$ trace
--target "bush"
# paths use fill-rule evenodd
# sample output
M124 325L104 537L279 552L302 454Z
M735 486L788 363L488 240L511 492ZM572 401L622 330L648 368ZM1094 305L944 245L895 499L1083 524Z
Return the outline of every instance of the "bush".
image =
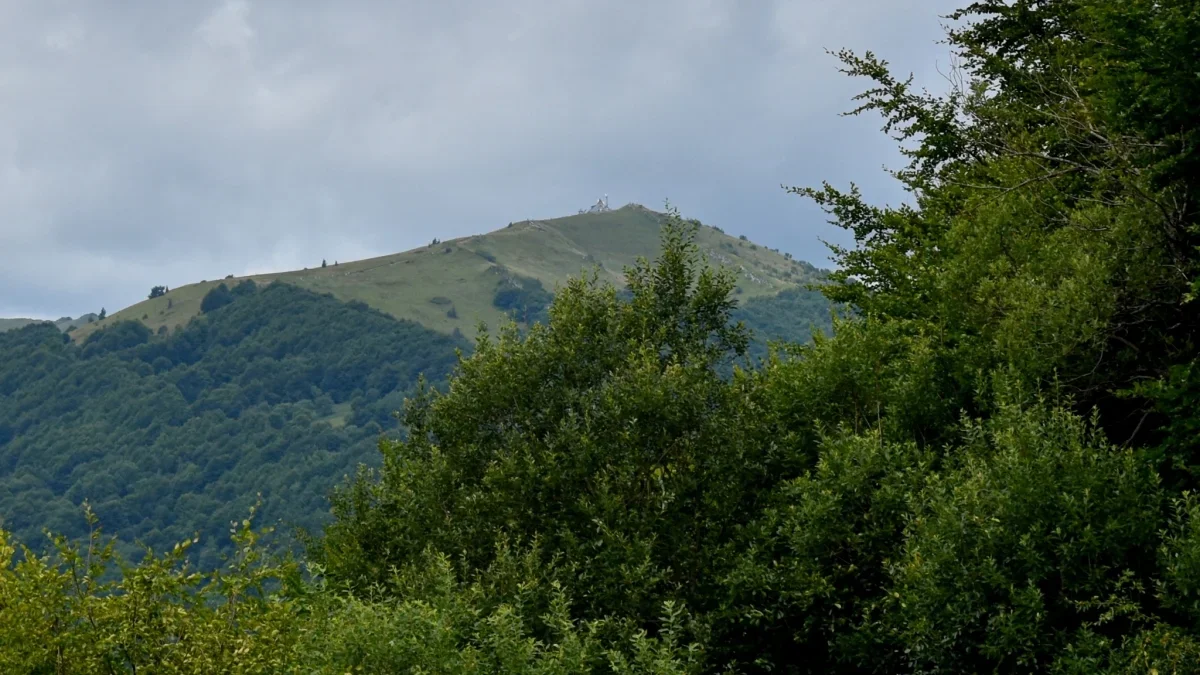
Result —
M571 598L564 589L527 587L528 563L511 555L501 557L491 578L506 578L524 590L515 593L486 582L457 580L448 557L430 554L397 571L391 582L404 599L362 599L340 594L319 584L305 584L299 564L270 555L260 542L270 529L252 530L253 513L232 531L237 553L220 572L200 573L188 566L186 555L194 540L185 541L164 555L149 554L137 565L127 565L102 538L89 511L92 534L83 549L57 537L53 554L40 557L23 548L23 562L13 563L17 549L0 530L0 667L5 673L72 672L86 675L117 672L192 673L436 672L533 673L635 672L669 675L699 672L703 647L687 639L687 613L672 605L665 606L657 639L641 633L617 638L604 621L578 623L570 615ZM548 599L540 614L525 604L534 595Z

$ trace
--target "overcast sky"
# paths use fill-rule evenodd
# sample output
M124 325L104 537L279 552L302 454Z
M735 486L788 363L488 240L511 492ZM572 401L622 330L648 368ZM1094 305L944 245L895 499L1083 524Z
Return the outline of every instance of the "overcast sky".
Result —
M500 228L510 221L568 215L608 192L613 206L635 201L657 209L668 199L686 215L823 265L827 254L818 237L846 241L815 209L779 186L857 180L875 201L893 203L903 197L881 169L900 163L877 118L839 118L863 85L840 75L826 49L871 49L930 88L941 89L948 58L939 18L959 3L942 0L900 3L889 0L454 0L391 2L363 0L0 0L0 316L56 317L128 306L157 284L178 285L219 276L298 268L401 251L427 242Z

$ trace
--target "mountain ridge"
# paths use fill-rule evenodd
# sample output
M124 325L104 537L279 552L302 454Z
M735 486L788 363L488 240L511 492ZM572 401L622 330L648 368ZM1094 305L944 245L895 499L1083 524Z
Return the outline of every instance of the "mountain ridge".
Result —
M657 253L659 227L666 214L630 203L617 209L589 212L557 218L519 221L493 231L441 241L393 254L290 271L227 277L182 285L80 327L71 334L78 343L100 329L123 320L135 320L158 332L179 330L200 313L204 297L223 283L228 287L249 279L260 285L281 281L346 301L360 301L395 318L412 320L444 334L474 336L479 322L494 326L511 318L524 319L497 298L506 287L535 294L553 292L554 287L593 268L602 279L624 287L624 269L641 257L651 258ZM758 244L725 234L722 229L697 223L696 243L712 264L730 268L738 277L737 297L741 301L777 294L823 278L824 273L812 265Z
M0 318L0 332L17 329L30 324L47 323L53 323L59 330L64 331L72 330L72 327L77 327L91 323L98 319L98 315L94 313L87 313L77 317L65 316L55 320L24 318Z

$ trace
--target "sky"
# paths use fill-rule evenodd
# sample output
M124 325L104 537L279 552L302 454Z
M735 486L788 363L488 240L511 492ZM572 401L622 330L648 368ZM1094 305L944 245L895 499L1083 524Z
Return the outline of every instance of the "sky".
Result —
M827 267L829 254L822 241L852 241L817 209L781 186L857 182L876 203L897 203L905 196L883 169L903 164L877 116L842 117L866 83L837 73L838 63L826 50L872 51L932 90L944 90L949 54L942 39L944 18L960 2L872 0L650 0L620 3L597 0L441 0L437 2L360 0L0 0L0 317L54 318L122 308L143 299L151 286L320 265L406 250L429 242L493 230L513 221L570 215L608 193L612 207L632 202L659 209L668 199L682 214Z

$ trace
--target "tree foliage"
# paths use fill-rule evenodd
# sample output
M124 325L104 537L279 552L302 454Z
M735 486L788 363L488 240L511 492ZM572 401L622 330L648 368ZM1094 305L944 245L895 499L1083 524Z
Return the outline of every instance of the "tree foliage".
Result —
M538 279L517 275L504 271L503 276L497 283L492 302L493 306L506 312L513 320L527 324L547 319L546 311L553 298L552 294L546 290Z

